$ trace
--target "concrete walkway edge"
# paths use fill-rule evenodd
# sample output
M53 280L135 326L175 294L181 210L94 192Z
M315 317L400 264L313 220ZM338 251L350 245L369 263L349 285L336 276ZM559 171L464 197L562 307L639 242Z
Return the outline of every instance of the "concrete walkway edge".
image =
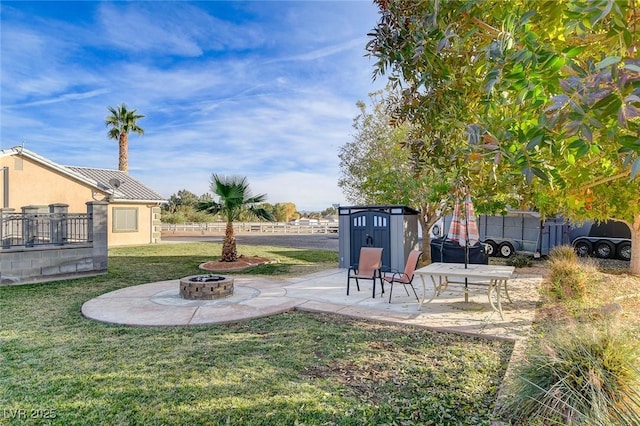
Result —
M185 326L230 323L295 310L332 313L358 318L392 323L413 325L439 331L513 341L524 339L528 336L538 300L538 287L542 279L538 276L517 276L510 280L509 291L514 303L503 303L504 321L490 306L486 295L472 295L471 301L478 309L466 310L459 307L460 293L444 293L420 309L415 297L407 295L402 288L394 289L392 303L388 302L388 291L383 295L378 290L375 298L371 297L370 283L361 284L360 292L353 286L350 296L346 295L347 270L336 268L304 276L282 280L263 277L241 275L234 276L235 288L233 296L215 301L198 301L181 299L179 295L179 280L163 281L124 288L99 296L82 304L82 314L86 317L101 322L135 326ZM422 298L422 286L418 281L414 286Z

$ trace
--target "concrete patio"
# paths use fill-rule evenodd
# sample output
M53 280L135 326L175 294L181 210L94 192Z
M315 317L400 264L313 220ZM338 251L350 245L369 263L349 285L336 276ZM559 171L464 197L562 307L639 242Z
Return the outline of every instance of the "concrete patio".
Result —
M509 291L513 303L502 301L504 320L491 308L486 294L470 294L468 304L462 303L465 297L458 292L445 292L431 302L423 305L421 309L413 294L409 297L401 286L395 285L392 302L388 303L389 285L385 286L386 293L381 298L378 284L375 299L371 297L371 281L361 281L359 293L352 281L350 296L346 295L347 269L331 269L309 275L283 280L243 275L235 276L235 290L234 295L221 300L203 301L182 299L179 294L179 280L164 281L125 288L102 295L83 304L81 313L88 318L103 322L137 326L184 326L228 323L295 310L334 313L359 318L420 326L436 330L518 341L527 337L535 314L535 308L539 298L538 290L542 277L534 275L515 275L509 282ZM423 291L420 278L416 277L414 284L420 298ZM433 288L427 287L427 301Z

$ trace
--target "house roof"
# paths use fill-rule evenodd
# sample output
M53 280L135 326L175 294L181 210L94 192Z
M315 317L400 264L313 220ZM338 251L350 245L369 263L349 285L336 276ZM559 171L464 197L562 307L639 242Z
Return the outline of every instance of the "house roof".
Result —
M165 201L162 196L133 178L125 172L118 170L93 168L72 166L65 167L96 182L107 191L113 191L111 184L113 179L117 179L120 185L114 192L113 200L144 201L151 201L156 202Z
M112 201L129 202L139 202L162 203L167 201L162 196L157 193L136 180L126 173L118 170L94 168L71 166L65 166L58 164L22 147L15 147L7 149L0 150L0 157L14 155L23 156L90 186L110 196ZM120 186L116 190L110 183L111 179L116 179L120 182Z

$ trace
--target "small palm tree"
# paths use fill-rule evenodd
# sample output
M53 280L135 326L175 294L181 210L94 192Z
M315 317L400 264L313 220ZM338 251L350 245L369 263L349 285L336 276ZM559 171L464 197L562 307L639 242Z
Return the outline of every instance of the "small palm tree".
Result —
M128 136L130 132L134 132L140 135L144 135L144 130L136 124L137 120L145 116L136 114L136 110L127 110L126 106L123 102L115 108L107 107L111 114L105 120L105 126L112 126L108 133L108 137L118 141L119 145L119 170L126 172L128 171Z
M252 196L246 177L224 176L213 174L210 187L213 193L219 197L219 201L214 201L200 202L197 210L206 211L213 214L221 213L226 219L226 230L222 250L221 261L230 262L236 261L238 257L236 246L236 241L233 228L233 222L238 219L241 214L248 213L258 218L273 221L272 215L266 210L256 205L266 200L266 194Z

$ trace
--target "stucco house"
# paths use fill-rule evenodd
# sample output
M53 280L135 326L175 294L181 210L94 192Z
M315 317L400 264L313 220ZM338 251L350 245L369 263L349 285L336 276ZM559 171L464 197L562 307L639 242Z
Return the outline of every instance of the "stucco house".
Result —
M21 211L22 207L37 205L45 206L56 203L69 204L68 212L86 212L86 202L95 201L108 201L108 246L147 244L160 242L161 225L160 220L160 205L167 201L161 196L124 172L118 170L68 166L58 164L22 147L14 147L0 151L0 208Z

